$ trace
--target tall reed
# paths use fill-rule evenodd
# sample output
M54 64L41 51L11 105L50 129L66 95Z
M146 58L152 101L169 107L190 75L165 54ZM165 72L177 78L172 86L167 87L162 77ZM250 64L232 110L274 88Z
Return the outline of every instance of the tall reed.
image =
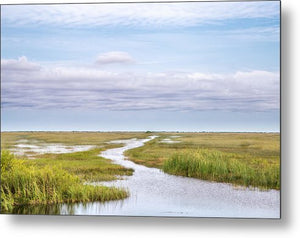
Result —
M257 162L256 166L251 166L247 164L243 163L243 159L241 156L231 153L227 153L214 150L200 149L196 150L189 150L179 153L174 154L170 159L165 160L163 167L163 171L171 174L197 178L214 181L231 183L246 186L251 186L269 189L279 189L280 184L279 177L279 166L262 162Z
M70 173L58 166L50 166L38 167L28 163L26 160L17 159L7 151L2 151L1 156L1 212L8 212L12 210L13 206L29 204L49 204L67 202L75 202L104 201L126 198L128 195L127 191L116 188L111 188L100 186L84 185L77 176Z

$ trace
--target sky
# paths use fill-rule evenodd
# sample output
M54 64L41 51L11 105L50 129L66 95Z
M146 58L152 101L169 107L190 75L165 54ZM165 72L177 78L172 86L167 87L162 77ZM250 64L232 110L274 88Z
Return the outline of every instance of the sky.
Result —
M118 131L249 131L278 132L280 128L280 3L276 1L253 2L138 3L124 4L8 5L1 7L1 131L65 130Z

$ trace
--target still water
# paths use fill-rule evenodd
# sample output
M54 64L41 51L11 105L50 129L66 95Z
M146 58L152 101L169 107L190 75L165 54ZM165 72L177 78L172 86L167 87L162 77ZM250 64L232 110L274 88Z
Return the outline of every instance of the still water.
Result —
M142 146L146 142L154 138L154 136L145 139L135 139L116 141L111 143L124 143L123 147L106 150L99 155L107 158L122 166L134 169L134 175L124 177L120 180L109 182L94 183L95 185L99 184L107 186L113 186L125 188L131 193L127 199L102 203L98 202L73 204L66 204L47 206L20 207L15 209L14 213L38 214L105 215L140 216L169 216L192 217L226 217L267 218L280 218L280 195L279 191L272 190L266 191L260 191L256 189L237 188L229 184L210 182L191 178L169 175L156 168L150 168L137 164L125 159L123 154L126 150Z

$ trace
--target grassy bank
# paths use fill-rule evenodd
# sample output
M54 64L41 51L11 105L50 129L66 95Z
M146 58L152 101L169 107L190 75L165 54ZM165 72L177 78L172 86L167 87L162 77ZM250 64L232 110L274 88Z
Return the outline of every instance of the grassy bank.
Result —
M31 160L28 162L38 168L42 168L45 166L53 166L60 165L62 169L63 169L70 173L79 177L83 181L93 182L96 181L108 181L116 179L119 176L128 175L132 175L133 171L132 169L125 168L120 165L114 164L109 160L101 157L99 155L101 151L111 148L116 147L116 145L106 145L105 147L97 148L87 151L78 152L61 154L45 154L38 156L36 160Z
M17 159L7 151L2 151L1 156L1 213L9 213L14 206L28 204L46 204L68 202L106 201L109 200L121 199L128 196L126 191L115 188L111 188L100 186L84 185L81 179L77 176L68 172L60 166L55 166L47 165L42 167L34 164L28 160Z
M131 161L150 167L162 168L165 172L172 174L197 178L213 181L225 182L247 186L251 186L269 189L280 189L280 137L278 133L179 133L161 133L159 138L147 143L142 147L137 148L127 151L126 154ZM180 143L170 144L162 143L164 138L169 138L180 141ZM172 138L172 136L181 136L178 138Z
M120 146L116 144L105 143L114 140L137 138L144 138L150 135L146 133L118 132L111 133L105 132L1 132L1 149L7 150L14 149L17 144L25 144L43 147L43 146L60 144L69 146L86 145L94 145L93 149L86 151L70 153L54 154L42 154L27 152L23 155L15 157L5 151L1 155L1 208L2 212L10 212L13 206L36 204L48 204L66 202L104 201L124 198L128 195L126 191L114 188L99 186L83 185L88 182L113 180L122 175L131 175L134 171L112 163L111 161L98 156L104 150Z

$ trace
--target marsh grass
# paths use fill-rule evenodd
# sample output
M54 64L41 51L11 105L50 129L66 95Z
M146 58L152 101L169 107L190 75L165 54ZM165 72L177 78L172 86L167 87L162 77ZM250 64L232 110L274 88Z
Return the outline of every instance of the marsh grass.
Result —
M278 166L269 164L266 160L256 161L258 166L254 166L244 163L245 159L240 156L235 154L222 152L213 150L200 149L198 150L192 150L174 154L170 159L165 160L163 167L163 171L171 174L197 178L206 180L231 183L246 186L258 187L265 189L279 189L279 170Z
M1 158L1 212L11 212L13 207L25 205L46 204L97 201L102 201L125 198L128 194L123 190L101 186L83 185L87 182L96 181L106 181L115 179L121 175L131 175L134 171L115 164L109 160L99 157L100 151L119 146L115 144L107 144L106 142L113 140L148 137L150 133L132 133L128 132L116 133L84 132L5 132L1 134ZM148 142L143 146L125 152L125 155L136 163L163 169L167 173L221 182L226 182L235 184L270 189L268 188L280 189L280 135L276 133L159 133L159 137ZM88 151L62 154L34 154L35 159L16 158L8 152L3 150L13 148L21 140L43 144L48 143L60 143L68 145L95 145L95 148ZM181 142L174 144L159 143L163 140L171 136L181 136L173 139Z
M144 138L149 136L149 133L142 133L120 132L111 133L105 132L1 132L1 148L3 152L1 156L1 212L11 212L16 206L44 204L81 202L96 201L103 201L126 198L128 195L127 191L115 188L100 186L87 185L89 182L113 180L123 175L131 175L133 170L112 163L111 161L99 156L100 152L107 149L122 146L115 144L113 145L105 143L114 140L137 138ZM87 151L59 154L40 154L28 152L23 156L16 157L4 150L14 149L17 143L25 143L42 146L49 143L53 144L76 145L94 145L96 148ZM25 155L31 155L33 159L27 159Z
M71 132L45 132L34 131L30 132L1 132L1 149L8 149L13 148L16 143L21 140L27 140L30 144L32 140L34 143L32 144L46 143L50 143L54 144L57 143L61 143L65 145L101 145L112 140L116 140L136 138L144 138L150 135L149 133L135 132L75 132L77 131Z
M127 197L128 195L127 191L115 188L111 188L100 186L84 185L81 179L77 176L67 171L60 166L54 166L48 165L42 166L38 166L32 163L28 160L17 159L7 151L1 151L1 213L8 213L12 210L14 206L30 204L46 204L78 202L101 201L120 199Z
M221 182L225 182L247 186L258 187L268 189L272 188L280 189L280 133L159 133L160 137L146 143L144 146L126 151L125 154L129 159L136 163L150 167L154 167L162 169L167 173ZM175 139L181 143L171 144L158 143L159 141L174 135L180 137Z
M62 154L45 154L41 155L34 160L30 160L30 163L34 164L37 167L41 168L45 166L51 166L60 165L62 169L66 170L66 171L77 176L84 182L104 181L108 181L117 179L117 177L125 175L132 175L133 169L123 167L120 165L114 164L109 160L99 156L100 152L107 149L117 147L119 146L115 144L116 145L106 145L105 147L97 148L87 151L78 152Z

